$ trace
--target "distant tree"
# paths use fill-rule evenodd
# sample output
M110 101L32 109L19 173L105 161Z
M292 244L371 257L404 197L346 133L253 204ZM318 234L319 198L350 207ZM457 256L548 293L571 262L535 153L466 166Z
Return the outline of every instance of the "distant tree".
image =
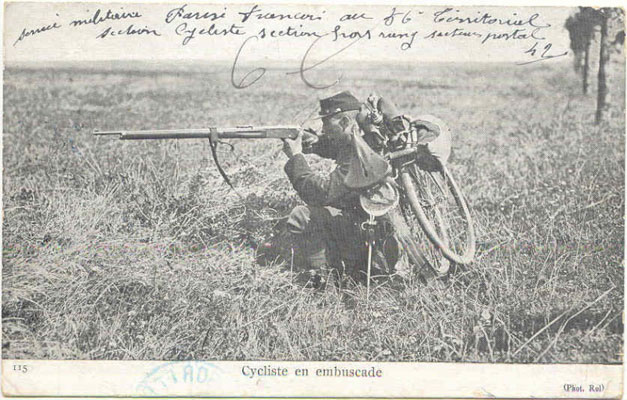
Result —
M595 121L598 125L604 118L608 107L607 100L608 94L607 75L607 71L610 55L609 51L610 45L610 38L608 34L608 21L609 17L603 12L604 8L598 11L603 16L601 19L600 55L599 60L598 81L597 100L597 107Z
M568 31L571 42L571 48L575 54L575 69L579 72L582 68L583 93L587 95L589 86L590 54L591 45L595 37L595 31L598 26L600 31L599 44L599 65L597 85L597 106L595 120L597 124L604 120L609 106L609 81L608 71L611 48L618 43L624 43L624 10L620 8L602 8L580 7L578 12L566 20L565 27ZM614 41L610 40L614 34ZM581 61L583 58L583 67Z
M590 63L590 48L594 37L595 27L598 23L595 14L590 12L588 7L580 7L580 11L575 14L570 16L566 21L565 26L569 33L570 41L570 46L575 56L575 70L582 73L583 89L584 94L588 94Z
M610 51L612 44L610 30L610 25L624 27L623 22L624 10L621 8L601 8L596 11L599 16L600 24L600 50L598 78L597 107L595 121L598 125L605 119L609 106L609 89L608 80L609 78L607 73L610 59ZM620 30L615 36L615 40L620 40ZM623 31L623 41L624 39L624 29Z

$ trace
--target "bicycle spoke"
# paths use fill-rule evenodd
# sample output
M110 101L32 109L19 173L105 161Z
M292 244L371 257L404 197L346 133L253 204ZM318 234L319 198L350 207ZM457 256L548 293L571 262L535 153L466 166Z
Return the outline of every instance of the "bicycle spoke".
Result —
M455 183L444 167L441 172L429 172L421 170L415 165L407 165L401 174L401 181L407 192L403 197L403 214L412 228L412 235L422 248L425 253L430 254L430 259L444 267L445 263L439 262L443 255L456 262L467 263L474 256L474 236L472 225L465 202L461 196ZM424 241L433 243L433 248L423 245Z

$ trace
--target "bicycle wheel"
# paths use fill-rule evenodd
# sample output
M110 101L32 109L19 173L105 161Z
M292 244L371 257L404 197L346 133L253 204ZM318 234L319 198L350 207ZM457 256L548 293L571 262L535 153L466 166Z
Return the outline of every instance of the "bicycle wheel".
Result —
M408 260L413 267L408 270L403 270L402 275L412 274L416 273L427 280L433 277L446 274L450 266L450 261L443 256L440 250L435 247L426 236L407 200L403 198L398 207L390 212L390 216L395 216L392 220L396 230L396 237L400 244L406 252Z
M459 264L467 264L473 261L475 251L475 236L473 222L466 202L456 182L446 167L442 165L439 172L421 170L416 164L410 164L400 171L401 182L405 190L404 194L417 220L425 235L435 247L446 259ZM444 269L448 270L448 265L440 265L437 272L446 273Z
M408 197L403 189L399 201L399 205L395 211L396 218L394 219L398 240L405 250L409 261L415 266L410 271L416 273L424 279L428 281L434 277L444 275L449 271L450 265L450 261L442 255L442 252L435 246L432 243L425 233L412 207ZM399 176L399 186L403 186L402 180ZM432 217L437 218L435 212Z

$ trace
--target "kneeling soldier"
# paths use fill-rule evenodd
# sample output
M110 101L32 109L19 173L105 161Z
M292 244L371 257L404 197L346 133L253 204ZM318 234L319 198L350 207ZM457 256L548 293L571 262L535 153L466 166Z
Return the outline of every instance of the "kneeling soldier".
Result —
M294 239L294 247L304 258L309 270L312 286L321 286L332 275L343 270L354 277L361 280L367 263L367 251L365 236L361 227L363 222L368 219L368 215L360 206L360 192L349 188L346 183L354 153L353 146L354 136L362 136L356 118L362 105L351 93L346 91L320 101L322 125L322 133L304 146L302 134L294 140L284 139L284 151L289 159L284 169L292 185L306 205L294 207L287 221L287 228ZM401 253L390 224L379 224L376 231L377 249L373 256L373 275L386 275L392 273ZM335 161L337 166L327 177L313 172L303 154L304 150Z

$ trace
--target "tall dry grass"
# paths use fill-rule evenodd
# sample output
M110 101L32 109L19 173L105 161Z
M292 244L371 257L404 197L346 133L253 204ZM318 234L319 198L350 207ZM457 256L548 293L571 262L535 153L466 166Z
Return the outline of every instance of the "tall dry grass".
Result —
M476 263L441 282L424 285L414 281L374 288L368 304L361 284L318 292L299 285L284 264L255 265L254 247L271 233L274 222L299 202L281 169L285 161L278 142L236 142L234 152L220 151L224 165L244 201L221 181L209 155L208 143L201 141L130 143L91 137L92 129L201 127L216 125L294 123L316 105L316 98L332 93L308 90L295 77L275 72L245 91L231 89L228 73L83 71L79 70L8 70L4 73L3 358L83 359L354 360L525 362L621 362L622 345L624 194L624 66L614 65L613 105L608 124L593 126L594 98L581 96L578 81L567 63L547 63L523 67L508 65L424 65L412 68L371 66L347 71L336 91L348 88L364 99L372 90L393 99L407 114L434 114L448 121L455 135L451 168L462 183L477 222L479 248ZM311 158L314 167L327 171L330 164Z

